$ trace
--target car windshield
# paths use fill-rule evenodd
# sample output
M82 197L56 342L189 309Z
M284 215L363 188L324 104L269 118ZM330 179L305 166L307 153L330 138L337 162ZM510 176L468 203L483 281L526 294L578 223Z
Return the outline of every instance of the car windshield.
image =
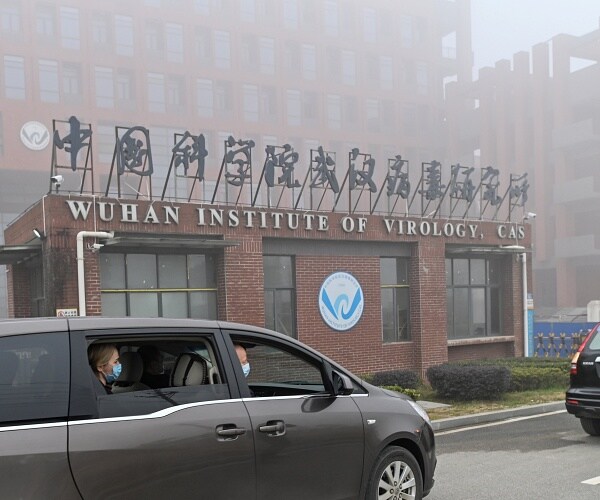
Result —
M600 336L598 333L599 329L596 329L587 345L589 350L600 350Z

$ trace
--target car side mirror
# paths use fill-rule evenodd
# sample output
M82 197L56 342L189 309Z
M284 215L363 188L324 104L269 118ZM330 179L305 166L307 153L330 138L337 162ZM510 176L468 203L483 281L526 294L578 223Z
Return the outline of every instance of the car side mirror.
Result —
M333 373L333 384L335 395L347 396L353 393L354 389L353 383L349 377L339 372L334 370Z

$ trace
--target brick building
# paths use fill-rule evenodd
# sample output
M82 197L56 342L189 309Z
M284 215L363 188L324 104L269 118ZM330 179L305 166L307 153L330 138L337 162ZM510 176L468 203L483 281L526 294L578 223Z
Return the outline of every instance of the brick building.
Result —
M315 347L359 374L396 368L413 369L423 373L430 366L449 360L523 355L523 289L521 253L530 247L530 228L521 224L475 220L356 214L169 202L51 194L36 203L5 230L6 245L0 255L9 266L8 279L10 316L54 315L68 309L86 315L176 316L199 316L272 327ZM322 286L335 273L348 273L360 284L362 315L350 329L333 328L320 311ZM78 273L78 263L83 264L83 274ZM522 246L513 246L516 238Z

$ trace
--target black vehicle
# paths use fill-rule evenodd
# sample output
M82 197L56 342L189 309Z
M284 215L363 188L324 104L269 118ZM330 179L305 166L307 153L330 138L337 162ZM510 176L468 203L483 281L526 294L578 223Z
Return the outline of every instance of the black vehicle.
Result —
M261 328L215 321L89 317L0 321L0 498L61 499L197 498L211 500L228 499L343 499L424 498L432 488L436 462L433 432L426 413L406 396L371 386L316 351L288 337ZM107 350L119 373L112 384L90 366L87 354ZM244 347L248 359L243 370L235 348ZM152 377L145 377L147 353L152 353Z
M566 394L566 408L568 412L579 418L583 429L592 436L600 436L600 335L599 330L600 324L597 324L586 337L575 355L572 359L570 371L570 386Z

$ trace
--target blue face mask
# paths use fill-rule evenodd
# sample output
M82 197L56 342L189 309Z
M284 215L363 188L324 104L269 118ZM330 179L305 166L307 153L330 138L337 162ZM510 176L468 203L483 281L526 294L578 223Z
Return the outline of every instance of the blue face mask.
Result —
M244 363L246 364L242 364L242 369L245 377L249 377L248 376L250 373L250 364L248 363Z
M113 369L111 374L105 374L105 376L107 383L112 383L118 378L121 373L122 369L122 365L120 363L113 366Z

